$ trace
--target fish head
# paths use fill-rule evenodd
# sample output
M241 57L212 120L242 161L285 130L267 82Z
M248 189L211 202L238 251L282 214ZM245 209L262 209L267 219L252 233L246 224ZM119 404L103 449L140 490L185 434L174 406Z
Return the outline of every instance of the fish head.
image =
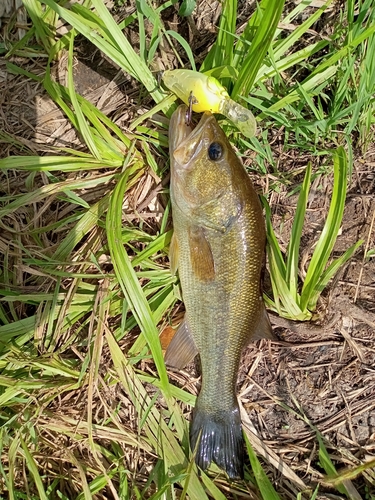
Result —
M236 201L241 190L241 180L247 175L241 163L215 118L210 112L205 112L195 128L186 124L187 107L182 104L174 113L171 119L169 136L171 164L171 184L172 200L183 212L191 214L206 212L207 218L218 218L222 213L224 226L228 203L233 213L233 203L235 203L234 211L237 213L240 209L240 201ZM216 213L209 214L210 210Z

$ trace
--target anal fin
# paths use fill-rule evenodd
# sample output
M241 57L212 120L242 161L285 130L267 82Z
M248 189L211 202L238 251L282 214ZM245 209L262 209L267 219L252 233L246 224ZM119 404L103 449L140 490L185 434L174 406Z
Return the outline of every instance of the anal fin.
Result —
M273 332L271 324L268 315L263 302L261 299L261 311L260 318L258 324L256 328L252 333L248 341L254 341L262 339L277 340L277 338Z
M165 363L169 366L179 369L183 369L187 364L191 362L198 353L196 346L188 326L186 319L184 319L178 328L167 349L165 356Z

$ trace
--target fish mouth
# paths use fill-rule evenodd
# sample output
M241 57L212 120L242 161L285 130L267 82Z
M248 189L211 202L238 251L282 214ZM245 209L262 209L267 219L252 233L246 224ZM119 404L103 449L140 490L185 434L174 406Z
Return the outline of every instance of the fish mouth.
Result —
M170 122L169 135L170 153L179 165L187 165L199 152L203 146L202 136L208 125L214 118L210 112L205 112L202 116L199 122L195 127L192 123L187 124L187 117L188 107L184 104L179 106L172 116Z

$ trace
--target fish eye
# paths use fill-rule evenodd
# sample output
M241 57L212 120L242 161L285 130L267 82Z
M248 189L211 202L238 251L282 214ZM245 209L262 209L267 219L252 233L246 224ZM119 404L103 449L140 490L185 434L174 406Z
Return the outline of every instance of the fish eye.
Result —
M209 159L213 161L217 161L221 159L223 157L224 151L222 144L218 142L212 142L208 148L208 153Z

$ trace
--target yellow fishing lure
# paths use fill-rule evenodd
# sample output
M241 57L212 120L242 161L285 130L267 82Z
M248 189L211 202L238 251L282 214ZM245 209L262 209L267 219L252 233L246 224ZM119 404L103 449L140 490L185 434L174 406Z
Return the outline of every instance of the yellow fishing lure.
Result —
M216 78L191 70L178 69L165 71L162 77L163 81L167 88L175 94L187 105L191 105L192 111L199 113L207 111L222 114L232 121L236 126L246 137L251 138L256 134L257 124L254 116L250 111L230 98L226 90L219 82Z

